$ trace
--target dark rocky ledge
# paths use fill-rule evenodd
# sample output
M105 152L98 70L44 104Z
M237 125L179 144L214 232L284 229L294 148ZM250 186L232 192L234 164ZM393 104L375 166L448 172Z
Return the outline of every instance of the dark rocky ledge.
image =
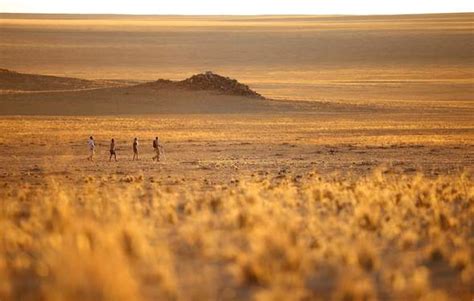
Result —
M253 98L264 99L264 97L255 91L251 89L246 85L241 83L234 79L216 74L210 71L203 73L194 75L182 81L174 81L162 79L157 80L157 81L144 84L146 86L157 88L178 88L192 90L210 90L217 91L223 94L249 97Z

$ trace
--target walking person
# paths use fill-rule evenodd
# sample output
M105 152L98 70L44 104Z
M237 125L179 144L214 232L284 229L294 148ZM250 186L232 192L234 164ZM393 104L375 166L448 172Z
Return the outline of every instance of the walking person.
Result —
M109 163L111 160L113 156L116 163L117 161L115 145L115 142L113 138L111 139L110 148L110 152Z
M159 138L157 136L154 141L153 139L153 148L155 152L155 156L151 159L154 161L156 160L158 163L160 160L161 149L162 147L159 142Z
M95 142L93 137L91 136L90 136L88 141L89 155L87 159L90 161L93 161L94 156L95 152Z
M137 160L139 159L138 144L138 138L135 137L133 143L133 156L132 161Z

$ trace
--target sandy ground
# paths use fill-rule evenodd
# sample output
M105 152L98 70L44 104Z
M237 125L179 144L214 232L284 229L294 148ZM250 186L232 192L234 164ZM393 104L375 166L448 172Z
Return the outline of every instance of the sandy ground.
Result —
M194 74L209 70L238 79L270 98L338 101L343 102L387 102L440 101L448 102L472 100L473 57L474 47L472 36L472 14L445 14L435 15L352 17L345 16L215 17L91 16L63 15L29 15L1 14L0 19L0 57L1 67L27 73L56 75L92 79L154 80L159 78L182 79Z
M80 197L96 184L98 196L110 190L120 192L123 187L136 187L141 194L158 189L179 200L192 196L198 204L210 194L227 189L234 189L244 182L270 183L291 182L297 187L307 185L310 174L317 174L341 187L361 180L382 166L385 175L394 179L420 173L435 181L438 176L458 175L465 171L471 177L474 166L474 125L470 114L449 114L433 111L429 113L338 112L328 111L307 113L198 114L82 117L78 116L5 116L0 119L0 186L6 192L17 189L21 198L23 189L47 190L52 183L78 189ZM177 298L168 300L250 300L268 286L240 284L230 272L230 262L219 258L226 249L217 245L239 244L240 240L232 240L217 222L217 214L210 219L208 228L198 222L198 218L181 219L175 225L152 228L154 240L144 242L172 252L174 260L169 262L158 256L174 272ZM409 274L418 275L412 267L406 267L406 262L414 261L430 270L428 290L441 290L450 297L440 300L469 300L472 290L465 281L461 283L459 274L443 261L423 262L426 250L422 247L399 253L393 251L393 242L376 232L385 247L380 253L384 273L395 271L402 261ZM315 300L339 300L333 296L338 290L334 286L339 276L347 274L346 267L338 264L341 274L318 267L309 285L315 293ZM197 234L182 234L187 229L215 242L218 255L209 255L182 237L202 237ZM155 283L134 278L142 287L139 300L165 299L159 292ZM165 158L160 164L152 161L152 139L158 135L165 149ZM86 161L88 135L94 135L98 146L94 162ZM118 162L108 162L108 142L112 137L116 138ZM377 300L398 300L392 291L384 291L384 286L377 286ZM339 249L343 252L354 252L358 235L366 235L362 230ZM132 137L140 138L140 159L132 162ZM34 285L20 279L19 293L35 295ZM92 280L84 273L87 285L83 289L90 293L103 282ZM83 271L82 260L79 264L75 256L68 254L63 257L75 264L73 269ZM134 196L125 192L111 199L122 205L126 203L125 198ZM284 230L265 229L271 237L280 238ZM471 237L466 223L462 222L461 237ZM337 215L333 223L345 226L345 218ZM60 277L75 287L77 277ZM270 261L279 264L282 256L277 253ZM283 229L290 221L286 218L278 223ZM106 266L114 266L115 262L105 257ZM246 250L238 254L253 256L253 251ZM160 207L157 212L164 216L168 211ZM468 238L462 238L468 248L468 257L470 243ZM420 245L431 244L431 239L424 239ZM401 225L414 227L403 218ZM140 216L139 221L150 220L149 216ZM66 289L60 286L52 292L62 292ZM416 221L426 227L421 216ZM65 273L59 269L53 271L61 276ZM266 262L256 258L257 266ZM413 297L399 297L406 300L417 300ZM103 271L98 265L94 264L94 270ZM46 239L42 233L35 239ZM378 192L377 199L386 197ZM348 230L357 227L349 223ZM141 268L145 275L150 269ZM272 202L286 198L275 197ZM266 251L266 242L260 242ZM373 243L377 248L382 243ZM303 257L310 253L304 250ZM249 234L252 239L260 239ZM151 220L154 225L160 222Z
M284 173L289 173L295 176L314 171L329 176L333 174L366 175L382 164L393 172L412 174L418 172L433 175L456 173L463 170L471 172L474 165L474 130L471 116L459 114L454 118L439 113L421 114L346 113L323 112L309 114L250 114L246 116L232 114L139 116L117 117L3 117L0 121L1 134L0 139L0 175L3 182L40 182L44 176L55 176L72 181L80 181L89 176L106 176L115 175L119 177L143 175L149 180L169 185L175 185L186 182L196 183L225 184L237 179L271 175L277 177ZM152 162L152 138L159 136L166 150L166 159L161 163ZM93 134L98 144L95 162L87 162L87 137ZM108 162L108 143L112 137L117 140L119 162ZM131 162L131 145L133 137L140 137L140 161Z

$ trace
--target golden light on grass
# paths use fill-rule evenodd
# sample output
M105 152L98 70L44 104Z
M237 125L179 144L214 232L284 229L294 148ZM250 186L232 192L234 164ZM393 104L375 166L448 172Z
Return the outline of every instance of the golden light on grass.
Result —
M474 190L472 180L465 174L428 178L421 176L407 176L397 177L378 173L358 180L325 180L312 174L304 176L300 183L284 180L277 182L264 180L243 182L201 193L191 192L191 186L179 192L151 184L139 177L132 181L109 178L94 178L87 183L78 185L64 183L59 179L50 179L40 188L21 184L9 185L2 189L0 219L2 227L0 246L0 299L8 300L187 300L183 284L191 277L209 277L205 275L181 275L180 271L189 264L217 262L228 280L222 283L230 296L237 296L240 290L252 288L254 300L376 300L381 296L388 296L392 299L443 300L450 294L466 299L473 279L472 242L470 227L474 212ZM444 277L454 279L455 287L434 285ZM440 207L449 223L442 222L439 217ZM199 287L194 287L195 295L199 296ZM445 266L442 274L438 269Z
M0 301L244 301L376 301L417 301L472 300L474 277L474 187L472 179L474 146L474 108L472 98L472 13L402 16L161 16L1 14L0 128ZM158 136L166 155L158 163L152 141ZM132 160L132 139L139 137L139 160ZM94 160L89 160L88 136L95 137ZM115 151L118 160L108 160Z

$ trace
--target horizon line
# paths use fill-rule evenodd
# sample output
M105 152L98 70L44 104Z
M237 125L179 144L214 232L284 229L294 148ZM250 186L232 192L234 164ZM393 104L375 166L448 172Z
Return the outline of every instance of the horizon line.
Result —
M245 17L254 16L319 16L399 16L422 15L431 15L454 14L473 14L474 11L455 11L451 12L433 12L419 13L421 12L413 13L397 13L353 14L340 14L336 13L332 14L267 14L153 14L131 13L92 13L84 12L86 13L76 12L0 12L0 15L15 15L13 14L20 15L22 14L27 15L84 15L107 16L181 16L185 17L200 16L204 17L221 16L237 17L241 16Z

